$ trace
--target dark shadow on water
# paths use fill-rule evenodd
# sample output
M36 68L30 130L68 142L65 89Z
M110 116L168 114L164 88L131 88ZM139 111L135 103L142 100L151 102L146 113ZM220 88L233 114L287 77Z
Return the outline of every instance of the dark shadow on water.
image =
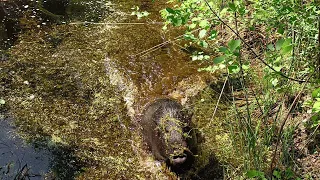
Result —
M82 168L84 165L78 158L74 156L74 151L67 147L61 147L55 149L51 151L53 159L50 163L51 170L56 174L57 174L57 179L66 180L72 180L83 171Z
M224 179L223 172L223 168L221 164L220 164L216 158L212 157L211 157L208 164L198 172L197 176L192 178L194 180L199 180L197 179L206 180L220 180Z
M198 170L196 174L191 175L188 177L182 177L182 179L189 180L222 180L224 179L223 168L222 166L214 156L211 156L209 160L209 163L202 168Z
M0 180L23 179L39 180L42 179L55 179L72 180L81 172L82 164L74 155L73 151L69 147L53 146L48 147L47 142L34 142L30 144L25 143L19 136L16 131L16 127L12 123L12 119L1 116L0 119Z

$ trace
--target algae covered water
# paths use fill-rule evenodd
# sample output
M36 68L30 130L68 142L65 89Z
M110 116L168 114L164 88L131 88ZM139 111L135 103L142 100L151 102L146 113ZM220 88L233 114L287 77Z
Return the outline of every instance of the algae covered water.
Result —
M190 53L182 49L184 45L176 41L183 31L183 29L165 33L160 29L162 25L159 10L165 7L164 1L103 1L79 1L71 0L67 3L59 3L51 7L50 3L34 4L22 4L23 14L17 14L19 33L14 33L14 41L9 42L13 45L4 51L7 57L1 62L1 91L4 95L4 99L15 124L19 131L9 131L3 126L0 133L4 133L3 139L8 145L16 143L9 138L19 134L23 135L23 139L32 143L24 148L20 145L15 154L29 153L30 161L15 167L9 176L17 176L19 172L37 177L46 176L51 176L61 179L139 179L143 178L152 179L165 179L170 178L177 179L176 175L154 161L151 155L147 152L140 134L139 116L146 104L158 98L168 97L176 100L184 104L190 99L206 87L206 81L212 76L198 71L202 64L190 61ZM137 6L151 13L149 17L141 20L134 16L130 15ZM8 153L1 159L4 175L14 158ZM36 14L30 9L32 5L39 7ZM37 150L33 148L40 143L44 150ZM23 168L26 163L28 168L26 173ZM12 127L7 122L7 129ZM18 137L17 142L23 142ZM56 7L63 7L56 11Z

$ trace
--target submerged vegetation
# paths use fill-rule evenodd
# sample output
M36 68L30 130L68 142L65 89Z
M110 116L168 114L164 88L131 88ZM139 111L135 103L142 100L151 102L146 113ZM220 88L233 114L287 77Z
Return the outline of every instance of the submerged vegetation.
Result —
M76 158L78 169L77 178L82 179L138 179L142 178L161 179L164 175L153 172L152 165L142 166L142 159L148 159L147 155L140 152L142 144L138 128L127 114L125 103L120 91L115 87L111 85L109 77L105 69L105 59L106 52L111 51L109 41L112 35L111 31L112 27L108 28L91 25L87 26L79 25L57 25L45 26L35 29L30 29L19 35L16 45L7 50L10 57L5 61L1 61L1 80L5 102L21 133L29 143L42 144L60 149L65 149L72 153ZM57 168L53 170L58 179L73 179L72 172L59 172ZM70 159L66 164L70 164L75 160ZM168 171L167 176L176 176ZM163 166L163 172L167 171ZM37 22L28 22L32 24Z
M133 125L126 114L124 102L114 88L109 84L109 80L104 70L104 54L95 47L95 41L92 47L86 45L94 38L87 31L83 31L81 27L69 28L65 26L61 26L47 34L30 34L20 37L22 42L11 49L11 57L5 68L11 76L7 81L11 81L8 94L8 104L13 115L22 132L31 140L48 139L50 144L59 146L72 148L85 166L83 168L99 168L106 166L115 174L95 172L110 178L117 176L127 177L136 168L137 158L131 147L130 141L132 134L130 129ZM53 36L61 38L69 33L58 48L52 46L48 37ZM118 153L119 157L121 152L121 158L116 158ZM75 43L79 43L75 49Z
M151 153L147 152L140 130L139 116L146 104L158 98L169 97L180 101L192 115L192 123L197 135L197 152L194 164L190 171L180 176L186 179L320 179L319 141L320 93L319 87L320 61L320 5L319 1L278 1L274 0L236 1L201 0L169 1L103 1L73 0L52 4L47 1L32 1L26 4L13 0L7 4L10 12L17 6L24 10L2 19L15 25L13 41L1 43L1 83L0 112L6 111L13 117L21 135L30 143L63 150L71 154L69 165L76 164L72 173L53 167L52 171L58 179L178 179L177 175L169 171L164 164L155 163ZM9 36L0 34L1 41Z

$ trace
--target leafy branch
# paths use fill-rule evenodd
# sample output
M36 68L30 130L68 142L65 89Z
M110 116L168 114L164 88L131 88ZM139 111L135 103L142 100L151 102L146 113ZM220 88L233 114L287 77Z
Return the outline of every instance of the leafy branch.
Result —
M221 22L226 26L242 41L249 49L251 53L253 53L256 58L265 65L273 71L277 73L281 76L287 79L299 82L306 82L306 80L294 79L296 78L289 77L280 71L278 71L271 66L258 55L245 40L241 37L239 33L238 33L225 22L221 19L219 15L216 13L208 2L207 0L204 0L206 4L209 8L212 13L217 17L220 22Z

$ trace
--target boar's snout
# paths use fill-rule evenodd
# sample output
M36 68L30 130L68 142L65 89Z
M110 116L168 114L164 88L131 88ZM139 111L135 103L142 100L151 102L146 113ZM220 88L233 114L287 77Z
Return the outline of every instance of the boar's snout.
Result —
M187 149L183 151L184 152L178 155L173 156L171 159L171 164L174 166L179 166L185 163L186 163L187 160L193 157L193 153L189 150Z
M172 165L177 166L175 165L179 165L185 163L187 159L187 155L181 155L177 156L174 156L172 159Z
M172 168L170 169L178 174L182 174L184 173L191 168L194 161L194 156L192 152L188 149L185 149L182 154L173 156L167 161L167 164Z

